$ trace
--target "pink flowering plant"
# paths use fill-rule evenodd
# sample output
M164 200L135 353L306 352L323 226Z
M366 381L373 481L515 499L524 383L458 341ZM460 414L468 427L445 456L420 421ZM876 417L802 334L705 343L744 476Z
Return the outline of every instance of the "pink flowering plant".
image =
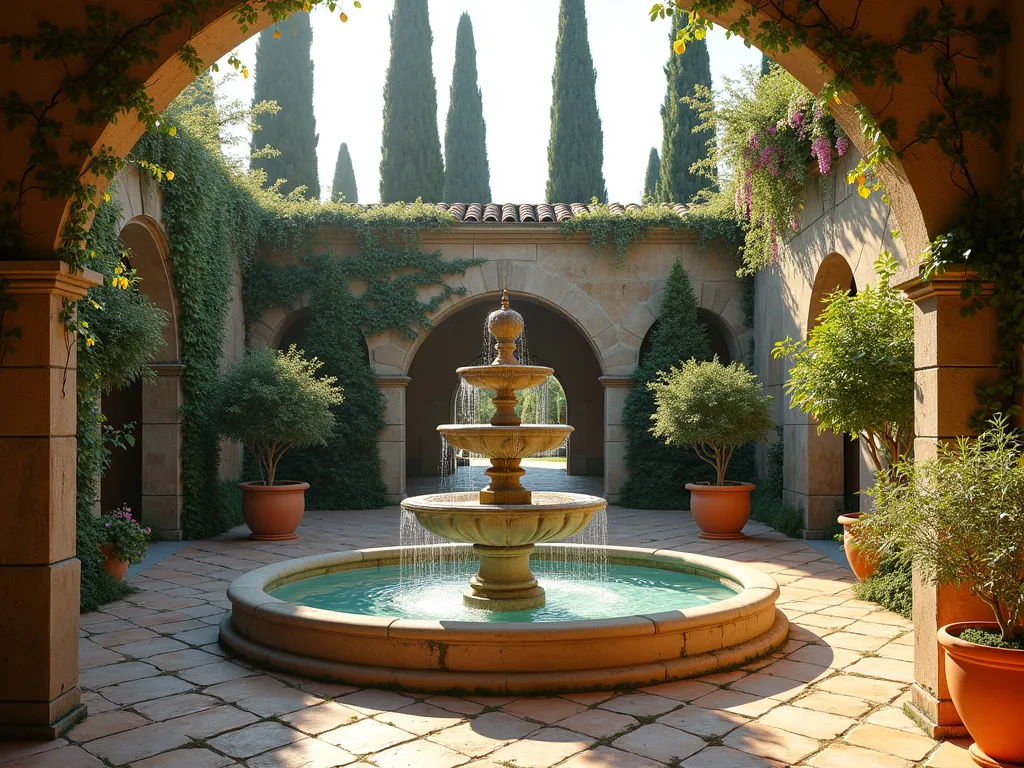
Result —
M142 526L132 515L130 507L126 504L118 508L102 514L99 523L101 543L114 545L114 556L133 565L140 563L145 557L149 549L151 538L151 528Z
M712 94L708 89L699 87L694 97L685 99L698 114L705 129L714 127L716 138L706 160L698 163L696 169L706 175L717 176L720 185L732 198L735 214L745 231L742 272L748 274L778 262L782 247L798 230L808 173L816 171L823 176L830 174L837 160L849 151L851 144L825 106L786 71L773 66L767 75L748 67L741 81L726 80L724 92Z

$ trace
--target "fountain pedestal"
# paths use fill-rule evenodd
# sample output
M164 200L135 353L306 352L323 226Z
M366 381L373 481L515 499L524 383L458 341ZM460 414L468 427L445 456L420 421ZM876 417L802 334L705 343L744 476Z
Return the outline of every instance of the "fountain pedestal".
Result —
M529 559L534 549L534 544L512 547L498 547L475 544L472 551L480 557L479 572L470 579L470 589L464 593L463 600L466 605L491 610L513 611L528 610L544 605L545 593L530 569Z

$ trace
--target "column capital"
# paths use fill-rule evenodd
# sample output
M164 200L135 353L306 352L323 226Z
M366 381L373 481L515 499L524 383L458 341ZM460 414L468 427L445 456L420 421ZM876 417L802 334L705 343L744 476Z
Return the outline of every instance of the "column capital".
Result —
M376 377L376 383L379 388L390 387L406 387L411 381L410 377L397 375L385 375Z
M925 266L919 264L899 270L890 280L890 286L902 290L914 303L936 296L960 296L965 283L977 279L977 273L964 266L954 266L946 271L933 274L929 277L925 277ZM994 284L990 282L981 282L982 296L988 296L994 292Z
M162 362L151 364L151 367L158 377L180 377L185 367L181 362Z
M3 291L10 295L41 294L51 294L74 300L84 297L89 288L103 284L103 277L97 272L86 269L73 271L66 262L55 260L37 261L27 260L25 261L0 261L0 279L4 284Z
M598 380L604 388L631 388L634 383L630 376L601 376Z

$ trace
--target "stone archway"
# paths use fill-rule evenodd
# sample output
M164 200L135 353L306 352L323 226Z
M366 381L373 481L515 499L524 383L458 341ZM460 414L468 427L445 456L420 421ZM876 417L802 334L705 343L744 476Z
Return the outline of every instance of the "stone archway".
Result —
M121 502L118 484L127 483L143 522L152 528L156 538L177 540L182 538L181 422L180 409L184 401L181 381L179 307L167 237L162 221L162 193L151 177L131 165L120 173L115 195L121 209L120 238L127 251L127 261L139 276L139 293L167 313L168 320L163 329L164 344L151 364L157 375L155 382L135 385L103 397L103 412L117 413L136 423L136 446L122 455L115 453L111 468L113 476L104 478L101 488L101 503L105 509Z
M451 421L451 395L459 383L455 368L481 360L485 354L483 329L486 317L496 307L500 294L494 293L460 305L457 311L450 312L417 344L409 366L405 398L405 463L408 476L432 476L438 474L442 446L435 426ZM602 476L605 468L604 401L601 380L603 369L600 360L582 332L566 315L533 297L513 295L512 306L523 315L527 327L525 351L530 360L540 360L553 367L571 405L572 445L567 473L574 475Z

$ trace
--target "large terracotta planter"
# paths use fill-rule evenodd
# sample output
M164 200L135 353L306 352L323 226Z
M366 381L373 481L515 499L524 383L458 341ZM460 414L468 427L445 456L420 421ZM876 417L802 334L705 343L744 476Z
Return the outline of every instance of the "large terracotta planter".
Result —
M750 494L755 488L754 484L746 483L728 482L723 486L700 483L689 483L684 487L691 492L690 508L694 519L702 531L699 537L707 539L737 539L744 538L742 530L749 518L751 509Z
M252 532L250 539L264 541L288 540L297 538L295 531L302 519L305 506L304 493L309 487L309 483L294 481L284 481L269 487L259 481L239 483L238 487L242 490L242 509L245 522Z
M110 576L117 581L121 582L125 580L130 562L121 559L117 556L115 545L110 543L105 543L100 545L100 549L105 558L103 566Z
M976 645L959 639L960 633L969 628L998 631L996 622L961 622L946 625L938 630L938 641L945 651L945 673L953 704L975 743L971 748L971 755L978 765L995 768L1002 766L1024 765L1024 730L1021 726L1021 718L1024 711L1024 651L994 648Z
M850 512L838 517L838 522L844 527L843 538L844 551L851 568L858 579L863 581L870 577L878 567L879 561L877 557L863 550L857 549L853 545L856 540L856 533L852 526L864 514L860 512Z

